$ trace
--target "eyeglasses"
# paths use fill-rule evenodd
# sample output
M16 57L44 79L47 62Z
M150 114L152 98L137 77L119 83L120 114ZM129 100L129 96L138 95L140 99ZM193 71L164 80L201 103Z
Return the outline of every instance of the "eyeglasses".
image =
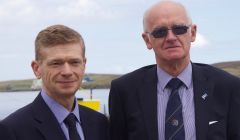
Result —
M191 25L188 26L184 25L175 25L170 28L172 29L170 29L166 27L162 27L154 29L150 34L155 38L162 38L167 36L168 34L168 30L172 30L172 32L176 35L180 35L185 34Z

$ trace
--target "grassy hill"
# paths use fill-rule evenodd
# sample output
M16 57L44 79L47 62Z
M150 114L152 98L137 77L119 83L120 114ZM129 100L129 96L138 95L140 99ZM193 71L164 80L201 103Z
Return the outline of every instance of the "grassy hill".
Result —
M219 68L228 72L239 77L240 77L240 61L233 61L231 62L224 62L212 64L213 66Z
M85 74L85 79L86 77L90 80L88 82L84 82L82 83L82 87L83 89L98 88L98 89L105 88L109 88L112 80L117 78L122 75L106 74ZM32 88L32 84L35 79L28 79L24 80L18 80L4 81L0 82L0 92L3 91L20 91L35 90L39 90L39 88L33 89ZM212 64L215 67L217 67L226 71L230 73L239 77L240 77L240 61L235 61L231 62L224 62Z
M91 80L87 82L83 82L81 88L85 89L96 88L100 89L103 88L109 88L112 80L120 76L121 75L107 74L85 74L85 77L89 77L87 78ZM32 89L32 85L34 80L37 80L35 79L27 79L25 80L16 80L4 81L0 82L0 92L10 91L24 91L35 90L39 90L39 88Z

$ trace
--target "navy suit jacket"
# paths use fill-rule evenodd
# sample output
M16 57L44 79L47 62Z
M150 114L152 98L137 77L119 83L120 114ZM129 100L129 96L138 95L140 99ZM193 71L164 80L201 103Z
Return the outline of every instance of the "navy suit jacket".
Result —
M240 79L214 67L208 65L192 63L193 76L193 84L195 108L195 115L196 137L197 140L240 140ZM110 132L111 140L158 140L157 111L157 69L155 64L150 66L147 66L125 75L113 81L111 85L109 100L110 124ZM204 100L203 96L204 94L208 95ZM217 121L216 123L208 124L213 121Z
M9 116L0 123L0 139L3 140L67 140L56 118L42 98L39 94L36 99L30 104L20 109ZM79 106L79 111L81 118L81 126L86 140L108 140L108 121L106 117L102 114L83 106Z

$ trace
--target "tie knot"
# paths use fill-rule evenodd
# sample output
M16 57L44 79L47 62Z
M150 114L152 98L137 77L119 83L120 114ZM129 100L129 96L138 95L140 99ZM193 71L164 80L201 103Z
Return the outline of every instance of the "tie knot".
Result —
M76 118L74 114L72 113L71 113L65 118L64 123L69 127L75 127L76 125Z
M175 90L179 88L179 87L183 85L183 83L180 79L176 78L173 78L168 82L167 87L173 90Z

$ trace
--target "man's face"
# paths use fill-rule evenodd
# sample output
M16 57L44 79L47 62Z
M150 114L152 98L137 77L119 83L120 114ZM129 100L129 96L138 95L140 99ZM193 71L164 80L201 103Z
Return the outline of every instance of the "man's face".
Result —
M84 74L86 60L82 55L82 48L80 43L76 43L72 44L58 45L45 48L41 48L40 52L41 56L40 60L32 62L32 67L35 74L38 78L42 78L43 85L43 89L46 91L49 96L55 99L64 98L70 98L74 97L75 93L79 88Z
M196 33L196 26L191 24L188 18L186 13L182 8L171 5L165 5L165 7L160 7L153 10L150 17L148 19L147 29L149 33L143 33L143 37L147 45L148 49L153 49L156 57L157 63L168 62L185 61L189 61L189 52L191 44L195 39ZM151 33L157 29L161 29L159 28L167 28L167 35L163 37L157 38L154 37ZM179 27L177 26L182 26L189 27L186 33L179 35L174 34L172 29L174 29L171 27Z

